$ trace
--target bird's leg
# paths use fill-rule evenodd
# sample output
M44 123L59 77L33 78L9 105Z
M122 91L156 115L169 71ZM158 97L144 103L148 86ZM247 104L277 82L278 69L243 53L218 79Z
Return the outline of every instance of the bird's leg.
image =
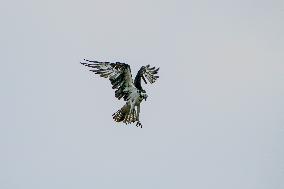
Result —
M137 127L141 127L142 129L142 125L139 119L140 109L140 103L137 107L137 121L136 125Z
M136 108L134 108L131 113L131 122L135 122L135 118L136 116L135 113L136 115L135 109Z
M137 107L137 121L139 121L140 108L140 103Z

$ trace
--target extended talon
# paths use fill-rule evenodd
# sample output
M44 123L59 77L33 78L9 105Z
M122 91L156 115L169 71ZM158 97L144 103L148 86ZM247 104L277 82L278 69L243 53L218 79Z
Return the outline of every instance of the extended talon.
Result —
M140 121L139 120L136 124L137 127L141 127L142 129L142 125Z

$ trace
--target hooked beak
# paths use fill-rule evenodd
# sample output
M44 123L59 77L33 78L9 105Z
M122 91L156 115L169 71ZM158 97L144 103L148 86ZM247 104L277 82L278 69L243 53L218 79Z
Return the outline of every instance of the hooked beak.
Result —
M147 83L147 82L144 76L142 74L142 78L145 83L146 85Z

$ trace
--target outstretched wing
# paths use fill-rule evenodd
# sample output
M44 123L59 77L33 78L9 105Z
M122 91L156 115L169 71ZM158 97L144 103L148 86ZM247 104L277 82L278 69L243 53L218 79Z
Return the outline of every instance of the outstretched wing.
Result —
M115 93L115 97L119 99L124 98L125 101L127 101L133 92L137 90L133 83L130 66L127 64L118 62L114 63L106 62L92 61L85 59L83 60L86 62L81 62L82 65L92 68L90 71L94 72L95 74L99 74L100 76L105 78L109 78L110 81L113 89L116 89Z
M159 68L156 69L155 67L150 67L150 65L146 65L148 66L144 66L139 69L142 70L143 75L142 76L143 79L146 84L147 84L147 83L144 77L144 75L151 84L155 82L158 77L159 79L159 76L157 74L159 70Z
M155 67L150 67L150 65L146 65L148 66L142 66L138 72L135 78L134 85L135 83L136 88L140 89L138 90L143 90L142 86L141 85L141 78L143 79L146 84L147 84L147 82L145 78L146 77L147 79L151 84L155 82L158 77L159 79L159 76L157 75L159 68L156 69Z

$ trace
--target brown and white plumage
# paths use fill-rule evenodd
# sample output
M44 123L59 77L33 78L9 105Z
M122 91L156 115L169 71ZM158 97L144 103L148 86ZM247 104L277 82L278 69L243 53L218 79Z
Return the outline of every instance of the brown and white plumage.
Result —
M151 84L154 83L159 76L155 75L158 73L159 68L151 67L149 65L141 67L136 76L134 82L132 78L130 66L127 64L118 62L114 63L106 62L93 61L85 59L83 60L85 61L80 63L85 66L92 68L89 70L95 73L100 75L100 76L105 78L109 78L113 89L115 89L115 97L119 99L123 98L126 103L120 110L113 114L113 119L117 122L122 122L126 124L137 122L135 126L140 126L142 129L142 125L139 119L140 109L140 105L143 99L147 99L146 91L142 88L141 83L141 78L147 83L146 78Z

